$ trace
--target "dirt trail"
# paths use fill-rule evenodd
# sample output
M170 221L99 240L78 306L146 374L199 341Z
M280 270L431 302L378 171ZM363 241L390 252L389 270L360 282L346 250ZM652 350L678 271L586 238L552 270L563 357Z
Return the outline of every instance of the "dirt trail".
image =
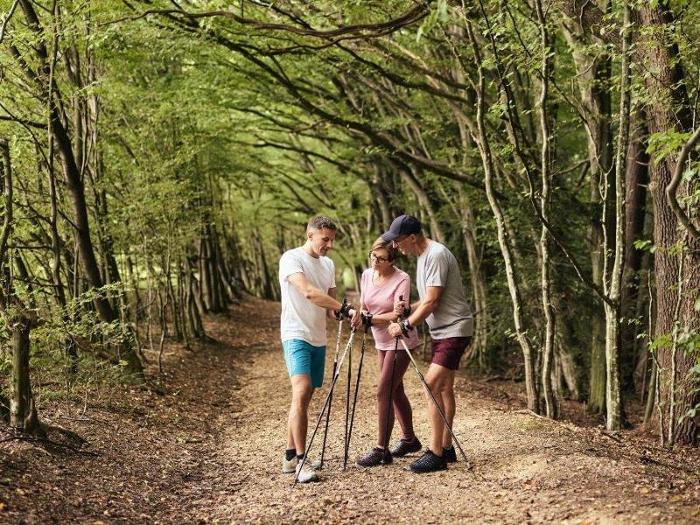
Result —
M403 470L411 459L399 459L391 466L362 469L353 466L356 455L374 444L376 424L374 394L378 378L374 349L368 345L352 442L350 466L342 472L345 374L341 375L332 413L328 454L330 460L320 483L291 487L292 477L280 473L280 457L286 442L286 419L289 394L288 382L278 344L265 338L256 349L248 350L238 366L241 388L234 393L236 410L224 438L224 456L229 457L237 489L218 500L212 518L224 521L283 522L291 521L444 523L449 522L509 523L536 522L601 523L616 522L700 522L700 499L698 455L694 453L695 467L680 471L671 468L679 460L654 449L651 457L640 453L651 445L563 423L549 421L490 399L493 387L459 377L457 383L459 413L454 428L473 467L468 470L462 461L445 472L419 476ZM417 375L410 368L406 377L407 393L413 405L417 435L428 440L427 410ZM271 308L265 315L256 316L263 327L276 323L277 308ZM327 389L316 392L310 419L314 422ZM359 361L359 343L352 358L355 368ZM325 380L328 387L331 363L329 357Z
M280 473L280 458L285 446L289 384L278 340L278 304L251 299L236 307L231 316L208 320L208 333L217 341L188 352L171 346L166 356L167 396L141 390L90 393L90 402L80 396L71 403L43 404L43 416L71 428L88 440L91 456L68 449L52 449L10 440L0 444L0 523L237 523L241 522L490 523L700 523L700 452L686 449L673 453L657 448L649 438L628 433L609 435L596 428L580 428L566 422L553 422L524 411L516 386L457 377L458 410L455 429L471 462L471 470L462 461L445 472L418 476L403 469L412 458L398 459L393 465L364 470L354 466L354 457L374 444L376 426L374 396L377 377L374 349L368 344L348 470L341 472L344 413L345 373L338 384L328 441L327 464L320 483L292 487L292 476ZM409 369L406 378L406 392L412 401L417 435L428 440L427 411L417 376ZM324 388L315 395L310 420L315 421L329 382L331 361L329 357ZM359 340L353 356L354 368L359 360Z

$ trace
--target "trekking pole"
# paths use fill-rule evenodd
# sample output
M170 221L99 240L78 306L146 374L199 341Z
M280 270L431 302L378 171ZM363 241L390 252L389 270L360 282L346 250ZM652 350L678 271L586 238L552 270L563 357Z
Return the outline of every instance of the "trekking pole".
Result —
M350 401L352 373L352 350L351 348L348 357L347 377L346 396L346 411L345 418L344 441L344 451L343 470L346 470L349 441L348 433L349 427Z
M332 406L332 390L329 394L330 397L326 417L324 433L319 469L323 468L324 459L325 453L331 408ZM332 378L336 374L340 344L343 321L341 317L339 321L333 365Z
M452 427L449 423L443 410L438 403L434 395L428 385L423 375L417 365L416 362L404 340L402 338L401 342L406 352L424 387L429 394L432 400L439 412L454 441L455 444L459 450L465 462L469 462L463 450L459 441L453 431Z
M347 442L344 459L344 470L347 463L348 456L354 420L355 411L358 395L362 368L366 345L366 337L369 326L367 325L363 334L361 345L361 352L357 375L354 396L351 413Z
M305 452L298 470L295 475L293 487L298 483L298 476L305 463L324 414L324 413L329 406L329 402L341 371L342 365L348 352L352 345L355 333L356 332L352 331L345 348L339 360L336 372L333 377L329 392L325 399L323 407L319 415L313 432L307 446L305 448Z

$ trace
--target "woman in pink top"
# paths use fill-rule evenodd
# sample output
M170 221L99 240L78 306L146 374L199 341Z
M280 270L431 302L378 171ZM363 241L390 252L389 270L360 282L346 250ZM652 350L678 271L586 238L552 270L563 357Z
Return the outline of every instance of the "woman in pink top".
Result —
M370 255L371 267L363 272L361 280L361 307L366 316L371 318L372 332L377 350L380 376L377 392L378 426L377 446L359 457L356 462L359 466L368 467L392 462L394 456L398 457L421 450L421 444L414 434L412 419L412 409L403 387L403 376L410 362L407 353L400 347L396 354L396 362L394 367L394 351L396 351L396 340L389 335L387 328L390 321L394 321L396 317L393 311L395 302L402 296L407 301L410 296L410 277L393 265L397 252L391 245L380 238L374 242ZM404 435L394 448L389 450L388 445L394 420L395 413ZM417 347L419 339L414 329L406 342L410 350Z

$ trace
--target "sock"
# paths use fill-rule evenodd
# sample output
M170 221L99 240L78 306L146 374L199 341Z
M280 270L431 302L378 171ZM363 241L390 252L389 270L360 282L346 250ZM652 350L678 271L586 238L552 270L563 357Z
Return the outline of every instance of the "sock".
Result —
M297 454L297 458L300 462L304 459L304 455L306 454L302 453L301 454Z
M292 449L286 449L285 452L285 459L288 461L292 460L296 455L296 451L293 447Z
M444 452L445 451L449 451L453 449L453 445L449 445L448 447L443 447Z

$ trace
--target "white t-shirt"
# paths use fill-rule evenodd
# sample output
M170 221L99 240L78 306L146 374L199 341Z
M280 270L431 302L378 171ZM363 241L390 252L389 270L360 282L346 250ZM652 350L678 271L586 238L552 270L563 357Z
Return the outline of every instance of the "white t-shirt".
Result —
M303 273L306 279L315 287L325 292L336 287L334 262L329 258L324 256L316 258L306 253L303 247L289 250L282 255L279 264L279 279L280 283L282 311L281 316L281 340L300 339L314 346L326 346L326 309L317 306L310 302L289 280L289 276L298 273Z

